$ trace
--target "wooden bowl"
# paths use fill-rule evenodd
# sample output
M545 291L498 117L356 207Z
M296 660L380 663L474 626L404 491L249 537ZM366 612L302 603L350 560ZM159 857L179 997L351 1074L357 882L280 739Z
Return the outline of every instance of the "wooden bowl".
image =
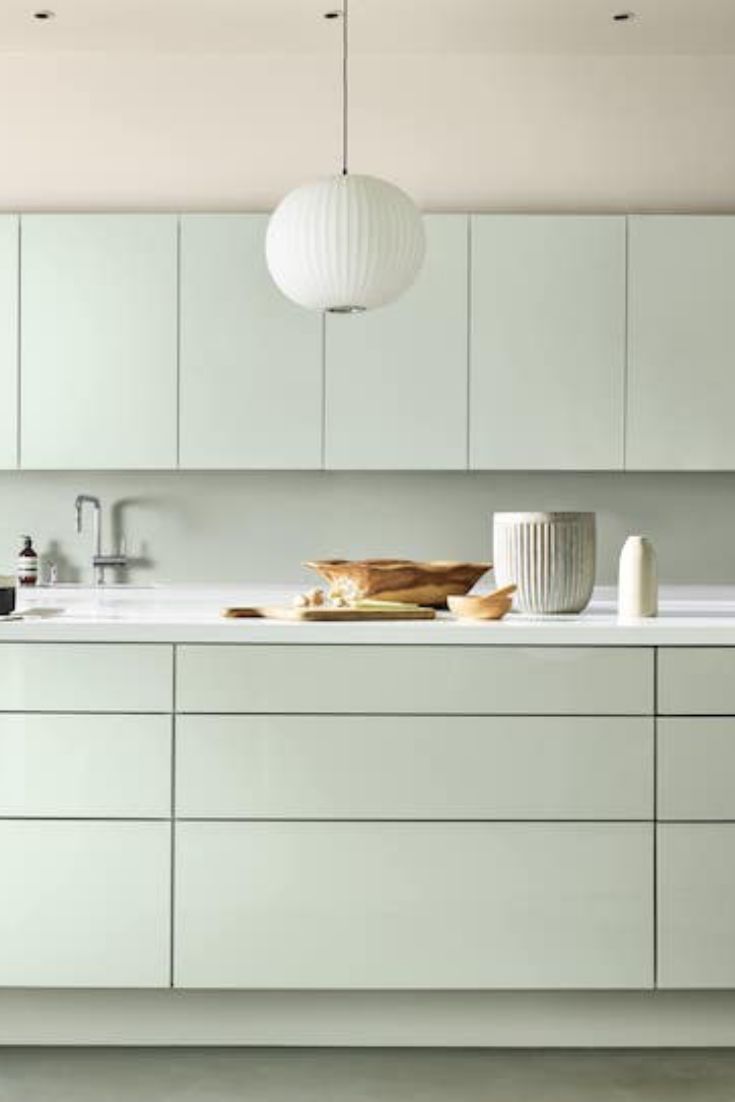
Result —
M330 584L332 597L340 597L349 602L366 598L397 601L442 608L446 606L449 596L465 595L491 567L491 562L461 562L439 561L421 562L393 559L371 559L359 561L337 560L313 561L303 564L314 570Z
M512 606L512 596L517 587L512 584L489 594L469 596L454 596L449 598L448 603L449 609L457 618L479 620L498 620L503 618Z

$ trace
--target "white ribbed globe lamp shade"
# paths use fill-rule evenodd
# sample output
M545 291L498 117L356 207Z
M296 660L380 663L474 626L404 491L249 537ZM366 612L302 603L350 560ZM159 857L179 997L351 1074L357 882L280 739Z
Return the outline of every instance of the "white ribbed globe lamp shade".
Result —
M304 185L286 195L274 212L268 226L266 241L267 264L275 283L288 298L307 308L339 312L348 312L371 309L395 300L413 283L422 265L425 252L425 234L421 215L411 199L395 185L371 176L345 174Z

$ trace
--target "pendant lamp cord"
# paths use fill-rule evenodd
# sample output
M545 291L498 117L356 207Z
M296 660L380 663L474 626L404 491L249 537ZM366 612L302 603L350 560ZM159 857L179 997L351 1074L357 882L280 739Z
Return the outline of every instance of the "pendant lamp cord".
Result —
M349 0L343 0L342 17L342 175L348 175L348 44Z

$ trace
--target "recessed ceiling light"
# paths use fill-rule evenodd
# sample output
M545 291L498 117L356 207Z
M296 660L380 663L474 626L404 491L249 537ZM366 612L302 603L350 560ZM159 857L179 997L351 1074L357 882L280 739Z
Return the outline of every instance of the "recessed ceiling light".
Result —
M39 21L46 21L54 19L56 14L54 11L47 9L44 9L33 12L33 18Z
M636 13L632 11L623 11L612 14L612 21L620 23L632 21L636 19Z

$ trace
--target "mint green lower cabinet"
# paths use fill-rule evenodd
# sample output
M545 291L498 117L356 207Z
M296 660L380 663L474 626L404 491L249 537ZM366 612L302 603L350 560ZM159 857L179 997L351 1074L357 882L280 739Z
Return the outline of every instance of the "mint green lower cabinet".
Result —
M180 384L180 466L186 468L319 468L322 464L323 358L323 323L321 315L294 305L279 292L268 273L265 261L265 235L268 218L265 214L194 214L181 217L181 361Z
M139 988L168 986L170 957L170 827L169 823L26 821L5 820L0 822L0 881L3 896L0 908L0 986Z
M721 716L735 715L735 647L661 647L658 652L658 712L663 715Z
M171 810L171 717L162 715L0 714L0 817L169 818Z
M658 754L658 818L665 820L735 820L735 717L693 716L659 719L657 725Z
M623 465L625 350L626 218L615 216L486 215L472 215L471 224L470 467L477 469L576 469L621 470Z
M21 465L25 468L54 469L140 469L176 467L177 458L177 217L173 215L91 214L35 214L22 217L21 258Z
M468 819L645 819L653 816L653 719L629 717L549 717L224 715L220 716L180 716L176 723L176 815L195 818Z
M653 711L653 653L652 648L467 646L267 645L181 645L177 652L177 710L181 712L450 714L645 715Z
M19 218L15 215L0 215L0 392L2 396L0 403L0 469L12 469L17 467L18 459L19 325Z
M735 988L735 823L671 823L658 826L658 983L661 988L676 989Z
M173 647L163 644L48 643L0 643L0 712L99 712L138 713L171 712L173 700Z
M641 824L375 823L182 822L176 828L174 983L178 988L344 989L649 988L653 980L653 863L652 826Z
M414 286L396 302L363 315L326 316L326 426L325 445L326 467L340 469L464 469L467 465L468 220L466 214L425 215L427 250L425 264Z
M735 400L735 219L731 216L632 216L629 221L629 349L627 397L626 468L634 470L735 470L735 442L731 413Z

